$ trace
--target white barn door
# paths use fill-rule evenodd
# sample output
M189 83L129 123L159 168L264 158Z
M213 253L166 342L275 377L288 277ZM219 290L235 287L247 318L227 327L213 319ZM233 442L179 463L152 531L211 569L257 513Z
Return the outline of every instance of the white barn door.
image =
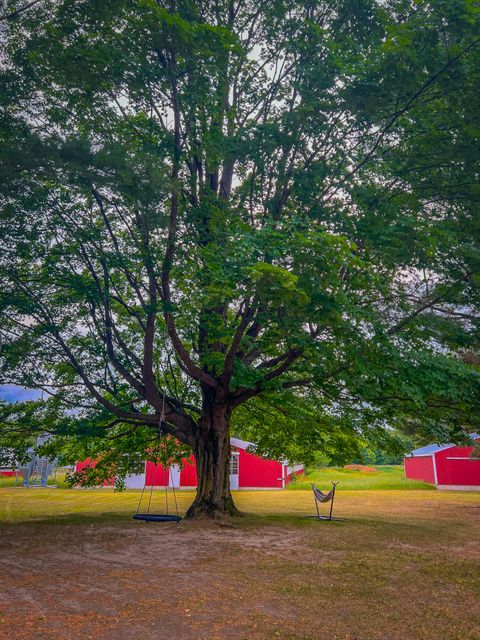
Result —
M172 465L169 470L169 482L168 486L174 488L179 488L180 486L180 467L177 465Z
M230 459L230 490L239 490L239 452L232 452Z
M133 489L143 489L145 482L145 471L140 474L135 474L127 475L125 479L125 484L126 488Z

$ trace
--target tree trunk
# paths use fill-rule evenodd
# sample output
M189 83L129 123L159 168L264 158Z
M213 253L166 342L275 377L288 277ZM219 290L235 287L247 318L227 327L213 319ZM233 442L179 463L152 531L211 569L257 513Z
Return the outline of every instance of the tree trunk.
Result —
M199 424L197 435L193 447L194 456L196 461L197 477L197 493L194 501L187 511L186 518L194 519L201 518L221 518L241 515L234 503L230 490L229 466L230 460L230 433L229 424L231 409L222 405L204 403L204 415Z

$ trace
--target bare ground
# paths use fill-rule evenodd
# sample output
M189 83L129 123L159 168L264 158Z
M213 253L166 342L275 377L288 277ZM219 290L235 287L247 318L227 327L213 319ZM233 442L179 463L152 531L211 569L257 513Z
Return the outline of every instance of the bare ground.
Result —
M96 520L90 516L74 522L52 519L0 525L0 637L18 640L131 640L154 638L181 640L265 639L304 640L480 640L480 496L425 494L409 500L407 492L380 492L365 499L358 495L340 496L341 507L349 522L317 522L300 517L250 516L228 526L197 524L146 524L122 518ZM281 493L263 499L282 501Z

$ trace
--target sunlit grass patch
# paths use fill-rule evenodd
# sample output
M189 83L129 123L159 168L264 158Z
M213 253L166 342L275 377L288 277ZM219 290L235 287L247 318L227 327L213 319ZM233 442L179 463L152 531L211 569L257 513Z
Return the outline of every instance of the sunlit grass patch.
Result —
M0 475L0 488L17 487L22 487L23 481L20 471L18 475L4 476ZM65 478L66 474L65 468L60 468L56 473L56 474L49 477L48 482L49 486L54 486L60 488L66 488Z
M289 487L291 489L309 489L312 481L320 487L329 488L330 482L339 482L338 490L390 490L421 489L425 490L436 489L433 485L423 482L406 479L402 465L383 465L374 467L376 471L365 471L354 469L347 469L339 467L327 467L311 471L306 474L297 477Z
M135 490L117 493L110 488L86 489L39 489L18 487L0 489L0 522L54 521L66 522L83 518L106 520L110 518L130 518L137 508L141 491ZM460 505L465 501L477 501L480 506L480 493L446 492L430 491L391 491L387 490L351 491L339 486L334 507L334 515L352 518L358 523L373 521L380 524L384 518L397 517L400 512L406 515L405 525L414 523L418 513L449 517L453 505ZM248 526L252 524L282 523L286 525L307 526L310 521L306 516L316 513L311 490L293 490L272 491L234 491L234 499L245 517L238 519L238 526ZM177 491L177 500L180 513L184 513L193 500L194 491ZM165 507L165 495L163 490L156 490L153 494L151 506L152 511L163 512ZM332 522L330 528L341 527L346 523ZM174 507L171 495L169 509ZM320 505L325 509L330 505Z

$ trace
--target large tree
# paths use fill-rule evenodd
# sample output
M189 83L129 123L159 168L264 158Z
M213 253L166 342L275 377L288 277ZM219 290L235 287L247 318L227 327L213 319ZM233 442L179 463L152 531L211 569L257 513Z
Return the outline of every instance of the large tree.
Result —
M384 437L392 424L414 425L444 439L463 433L479 413L479 373L473 357L478 345L480 286L478 157L480 125L480 23L477 3L467 0L320 0L136 0L46 0L34 3L6 2L0 30L3 41L1 106L2 224L0 235L1 382L45 390L44 400L3 408L3 435L13 439L47 429L63 441L90 436L125 460L130 449L142 454L165 409L164 431L194 450L199 486L189 516L235 514L228 474L231 421L255 431L261 446L280 455L291 444L304 451L372 430Z

